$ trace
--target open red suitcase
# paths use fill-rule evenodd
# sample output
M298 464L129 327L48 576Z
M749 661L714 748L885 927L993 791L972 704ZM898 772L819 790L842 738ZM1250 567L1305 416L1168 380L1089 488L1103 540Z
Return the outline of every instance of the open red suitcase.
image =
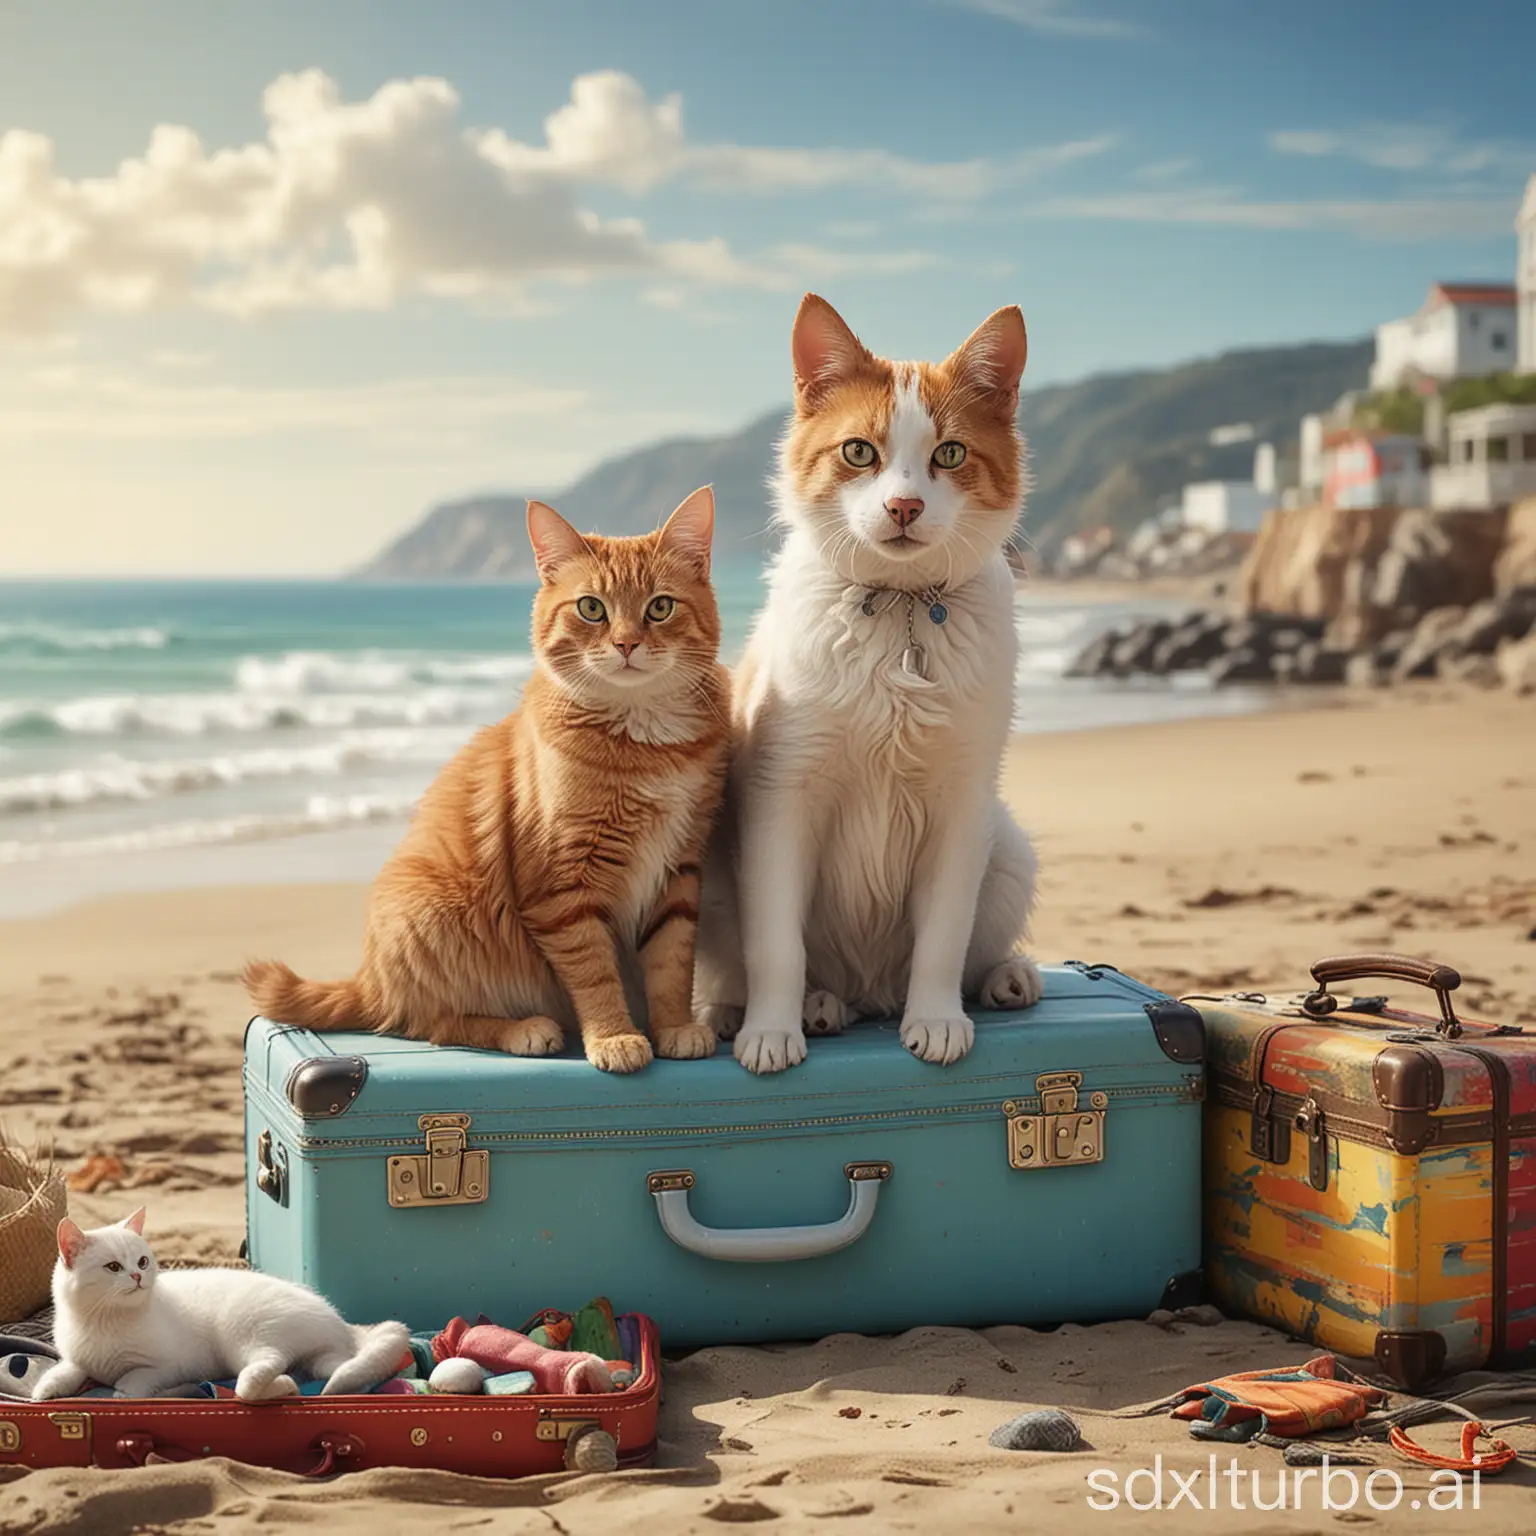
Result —
M216 1457L317 1477L377 1467L423 1468L490 1477L515 1477L579 1467L577 1452L593 1429L611 1436L619 1467L646 1464L654 1453L660 1394L660 1360L656 1328L649 1318L635 1317L642 1335L638 1377L620 1393L588 1396L345 1395L283 1399L249 1406L230 1399L127 1399L86 1397L35 1403L0 1398L0 1466L91 1466L113 1469Z

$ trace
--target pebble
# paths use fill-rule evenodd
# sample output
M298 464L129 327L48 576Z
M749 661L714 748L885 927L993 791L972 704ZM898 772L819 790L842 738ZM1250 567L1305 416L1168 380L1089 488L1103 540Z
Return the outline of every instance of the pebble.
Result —
M1067 1452L1078 1449L1081 1443L1081 1428L1072 1417L1058 1409L1043 1409L1025 1413L997 1428L989 1437L989 1444L998 1449Z

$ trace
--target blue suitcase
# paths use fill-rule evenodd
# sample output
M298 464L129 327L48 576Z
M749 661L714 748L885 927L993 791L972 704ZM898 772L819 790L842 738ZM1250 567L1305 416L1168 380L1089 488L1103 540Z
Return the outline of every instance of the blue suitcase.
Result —
M248 1250L255 1268L314 1286L355 1321L397 1318L420 1330L482 1312L513 1327L543 1306L577 1307L597 1293L655 1318L665 1347L896 1331L919 1325L1035 1324L1134 1317L1190 1298L1200 1264L1200 1160L1204 1038L1200 1014L1105 966L1047 967L1045 999L1027 1012L980 1014L972 1053L948 1068L919 1062L899 1045L895 1024L859 1024L840 1037L812 1040L806 1063L780 1075L753 1077L724 1048L712 1060L654 1063L636 1076L602 1075L577 1054L534 1060L359 1034L321 1034L255 1019L245 1046Z

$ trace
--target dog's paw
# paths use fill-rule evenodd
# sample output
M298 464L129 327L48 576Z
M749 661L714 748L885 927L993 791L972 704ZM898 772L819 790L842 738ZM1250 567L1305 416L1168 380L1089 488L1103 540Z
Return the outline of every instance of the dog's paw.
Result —
M697 1021L712 1029L719 1040L733 1040L741 1030L745 1011L742 1006L726 1004L708 1004L697 1011Z
M718 1037L714 1029L707 1023L690 1023L667 1028L653 1027L656 1056L670 1059L695 1059L713 1056L717 1049Z
M961 1014L953 1017L931 1018L906 1018L901 1025L898 1038L906 1049L923 1060L936 1064L948 1065L964 1057L970 1051L974 1037L974 1027L970 1019Z
M852 1020L852 1012L843 1001L831 993L824 990L808 992L803 1002L802 1021L805 1032L810 1035L823 1036L841 1033Z
M804 1060L807 1052L805 1036L802 1029L753 1028L744 1026L735 1039L734 1052L737 1060L750 1071L759 1074L778 1072L798 1064Z
M647 1038L635 1030L591 1039L585 1043L585 1052L589 1062L600 1070L620 1074L632 1073L647 1066L653 1059L651 1044Z
M979 996L980 1004L987 1009L1024 1009L1038 1003L1043 993L1043 982L1036 964L1025 956L1014 956L994 968L984 980Z

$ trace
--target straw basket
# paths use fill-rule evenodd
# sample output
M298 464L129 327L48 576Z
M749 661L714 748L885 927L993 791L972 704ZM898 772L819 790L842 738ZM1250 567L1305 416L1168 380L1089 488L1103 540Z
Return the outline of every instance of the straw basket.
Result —
M49 1302L52 1272L57 1254L57 1225L67 1212L67 1193L63 1179L48 1162L6 1143L0 1135L0 1323L22 1320Z

